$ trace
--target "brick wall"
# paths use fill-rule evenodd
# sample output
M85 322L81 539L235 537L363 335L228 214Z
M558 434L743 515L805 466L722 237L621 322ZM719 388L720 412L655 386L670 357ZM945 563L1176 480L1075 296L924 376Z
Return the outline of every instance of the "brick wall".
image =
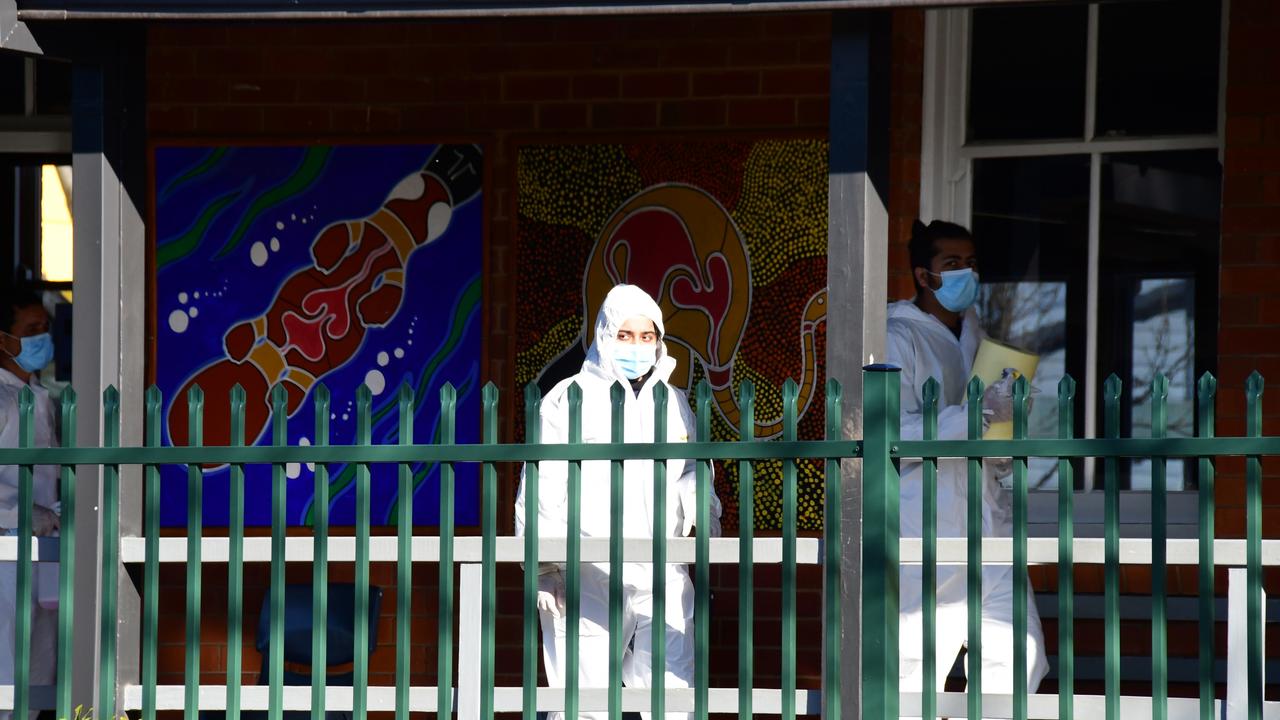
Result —
M148 122L151 139L278 140L282 142L471 139L484 143L489 163L489 231L487 375L509 387L509 290L513 285L513 139L614 137L653 134L713 137L722 131L826 132L828 117L829 16L822 14L368 24L157 25L148 32ZM718 568L715 577L713 684L735 686L737 661L736 570ZM778 687L780 594L777 573L763 567L757 576L757 685ZM222 683L226 664L226 572L206 577L202 643L203 682ZM519 684L521 576L509 568L499 576L499 684ZM415 684L435 683L435 577L415 572L413 673ZM164 578L161 683L182 682L183 580L179 569ZM799 666L802 686L818 686L820 577L810 569L801 571ZM255 683L259 666L252 631L267 584L264 565L246 569L244 680ZM918 161L918 129L919 59L915 59L913 99L897 107L908 128L895 134L895 147L916 148L905 179L895 164L895 179L909 185ZM394 657L387 643L371 659L371 683L393 684ZM379 636L389 641L394 627L395 597L385 596ZM373 582L392 589L394 568L374 567ZM289 568L291 581L309 581L308 567ZM920 32L917 13L903 32ZM919 38L905 44L918 56Z

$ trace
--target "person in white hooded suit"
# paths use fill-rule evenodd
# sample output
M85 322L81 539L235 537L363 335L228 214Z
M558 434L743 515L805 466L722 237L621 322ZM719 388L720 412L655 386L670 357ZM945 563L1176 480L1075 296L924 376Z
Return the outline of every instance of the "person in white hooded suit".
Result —
M612 414L611 389L618 382L627 388L623 409L626 442L653 442L655 413L653 389L659 383L667 385L667 440L674 443L694 440L695 421L684 393L667 382L676 364L666 351L661 310L651 296L634 285L617 285L607 294L597 315L593 340L580 372L553 387L541 404L541 442L566 443L569 429L568 389L575 382L582 391L582 440L587 443L611 442ZM623 509L611 508L609 461L582 462L581 503L581 538L609 538L612 513L622 511L624 538L652 538L655 524L653 504L653 460L629 460L624 463ZM623 683L630 688L652 686L653 571L651 564L626 563L623 569ZM584 563L581 567L581 602L579 682L582 689L608 687L609 657L609 569L607 563ZM666 571L665 685L669 688L691 687L694 672L693 589L686 565L669 564ZM564 687L567 673L564 567L543 563L539 568L538 606L542 628L544 664L550 687ZM526 498L523 476L515 503L515 533L524 535L526 508L538 512L540 537L566 537L568 524L567 462L545 461L540 466L538 498ZM695 463L688 460L668 460L665 529L668 538L691 535L696 515ZM711 527L696 530L718 537L721 507L714 491L709 494ZM607 717L603 712L583 712L579 716L587 720ZM688 718L688 713L667 713L668 718ZM548 720L557 720L562 714L551 713Z
M955 440L968 438L967 386L978 347L984 335L973 307L978 287L976 248L969 231L958 225L937 220L927 226L915 221L909 251L917 298L890 304L887 315L886 362L901 368L901 439L922 440L924 415L923 385L932 377L939 382L938 439ZM982 692L1011 693L1013 689L1013 567L1006 565L986 565L983 569L981 638ZM964 567L939 567L937 573L936 678L939 691L967 636L967 587ZM901 568L899 654L901 692L920 692L923 681L923 597L920 565ZM966 537L968 482L967 461L945 458L937 463L937 537ZM983 471L983 536L1011 536L1012 499L998 479L1000 463L986 462ZM923 467L920 461L902 461L900 469L900 536L919 538L923 533ZM1034 692L1048 671L1043 635L1033 595L1028 584L1027 672L1029 692ZM985 422L1007 421L1012 415L1011 379L991 385L983 397Z

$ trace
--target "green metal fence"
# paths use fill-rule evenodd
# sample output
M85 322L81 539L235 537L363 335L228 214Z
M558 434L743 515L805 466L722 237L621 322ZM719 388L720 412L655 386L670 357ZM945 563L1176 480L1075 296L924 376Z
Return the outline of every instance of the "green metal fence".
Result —
M188 397L188 447L161 447L162 397L154 388L147 392L144 447L120 447L120 397L111 387L103 395L103 441L100 447L75 447L77 404L73 390L62 396L62 448L32 448L33 398L23 391L21 449L0 449L0 463L21 466L19 531L0 559L18 559L18 658L12 708L22 714L39 693L28 688L32 559L49 559L51 542L31 542L33 465L61 465L62 531L56 554L60 564L59 662L55 697L58 717L69 717L76 703L139 713L146 719L173 708L193 720L201 710L265 710L276 720L287 710L352 710L358 719L373 711L471 714L487 718L498 712L581 711L692 711L701 719L714 712L842 715L841 695L841 463L862 459L861 716L1067 717L1095 711L1111 720L1135 707L1120 695L1118 577L1121 562L1149 562L1158 581L1172 562L1200 565L1200 718L1214 715L1213 567L1246 560L1249 590L1248 717L1263 717L1261 456L1280 454L1280 438L1261 437L1261 376L1249 381L1247 437L1213 438L1213 379L1199 383L1200 437L1165 439L1164 384L1157 379L1151 439L1118 438L1120 383L1106 382L1106 438L1072 439L1074 384L1065 379L1059 395L1059 439L1026 439L1026 383L1016 386L1014 441L979 441L981 383L969 385L969 441L936 441L936 386L930 385L926 440L899 441L898 372L872 367L863 376L863 440L840 439L842 390L834 381L826 385L826 440L797 440L797 387L790 380L782 389L785 429L780 441L755 441L752 385L740 387L741 439L733 442L664 443L667 395L657 386L655 442L621 444L623 388L614 389L613 444L582 444L581 393L570 392L570 439L566 445L540 444L537 388L526 390L526 442L499 443L497 388L484 387L481 444L455 444L456 394L450 385L441 389L441 440L429 446L411 443L415 392L399 389L399 444L372 445L369 389L357 393L357 442L349 447L328 445L329 392L320 384L312 392L317 417L314 446L286 446L286 393L273 391L271 446L244 447L244 392L231 391L231 447L202 446L203 395L197 387ZM983 694L980 676L971 678L966 695L898 696L898 572L903 563L922 563L926 579L935 579L938 563L967 564L970 597L980 590L981 563L1013 563L1021 590L1029 563L1059 563L1059 676L1063 694L1029 696L1023 681L1010 698ZM578 564L603 561L611 567L609 687L577 688L578 643L571 633L565 692L537 688L538 626L535 576L528 572L523 586L522 686L495 686L496 578L497 564L566 562L569 628L580 618ZM740 527L737 537L664 538L624 540L617 512L610 539L580 538L581 462L609 460L613 507L622 501L622 460L696 458L698 528L708 527L712 460L740 464ZM621 563L652 562L655 567L655 629L665 627L661 566L687 562L694 566L696 647L694 689L667 688L623 689L621 682ZM328 567L347 562L355 567L355 648L367 647L370 562L396 563L395 686L370 687L367 654L357 651L352 688L325 687ZM1164 482L1154 482L1152 539L1120 540L1116 464L1121 457L1152 457L1159 481L1165 458L1196 458L1200 464L1200 536L1198 541L1166 541ZM949 457L969 459L968 538L939 539L931 521L922 540L898 538L898 463L923 457L930 519L937 510L936 462ZM569 526L566 538L538 538L536 512L529 516L524 539L498 533L497 465L529 462L525 494L538 497L537 461L569 461ZM1072 565L1103 563L1106 576L1106 695L1098 698L1073 694ZM402 497L411 494L411 463L441 464L439 536L415 536L408 503L399 503L396 537L370 537L370 463L395 463ZM285 564L311 563L313 588L312 687L285 687L282 675ZM738 564L740 656L736 688L710 688L710 565ZM753 664L755 567L762 562L782 564L781 688L759 689ZM243 564L270 563L270 677L266 687L242 686ZM796 566L808 563L823 566L822 688L796 689ZM159 565L186 563L185 685L158 685ZM412 573L415 562L439 567L436 686L413 686L410 673ZM225 686L199 684L203 568L224 561L228 566L228 641ZM76 466L102 466L101 587L75 587ZM1247 457L1248 538L1243 541L1214 539L1213 458L1226 455ZM73 699L71 684L73 597L99 592L99 697ZM116 633L121 564L142 566L141 682L118 681ZM1071 458L1103 457L1107 518L1103 547L1073 534ZM1014 457L1015 530L1013 538L981 538L980 458ZM1042 542L1028 540L1026 463L1029 456L1060 458L1059 537ZM782 459L783 527L780 539L753 536L753 461ZM285 463L315 463L316 510L312 537L285 537ZM824 537L798 537L796 462L806 459L825 460ZM454 650L472 640L461 635L458 578L457 568L478 565L479 675L453 666ZM232 475L228 537L203 537L202 464L230 464ZM357 464L355 537L330 536L327 463ZM187 536L163 537L159 528L159 466L188 466ZM253 464L271 465L271 537L245 537L244 467ZM453 520L456 463L481 464L481 535L458 536ZM1164 584L1157 581L1153 599L1153 692L1145 706L1154 718L1166 718ZM121 471L123 465L143 467L143 536L120 536ZM709 437L711 392L704 382L693 395L700 438ZM655 463L655 518L663 519L665 463ZM969 657L981 656L975 603L969 603ZM1014 625L1025 638L1026 603L1020 599ZM1026 668L1025 644L1014 645L1019 669ZM925 688L938 671L936 657L927 664ZM655 637L655 666L661 666L664 642ZM926 648L937 628L926 621Z

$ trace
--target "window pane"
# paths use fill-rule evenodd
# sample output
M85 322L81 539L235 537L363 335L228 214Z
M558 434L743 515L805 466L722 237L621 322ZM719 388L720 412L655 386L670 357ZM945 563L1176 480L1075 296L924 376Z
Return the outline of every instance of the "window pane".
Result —
M70 115L71 80L71 64L66 62L43 58L37 61L36 74L36 115Z
M1201 0L1179 0L1162 2L1101 4L1099 19L1098 107L1097 128L1098 136L1137 135L1216 132L1218 116L1219 55L1221 2Z
M1127 411L1122 414L1122 434L1144 437L1151 433L1149 386L1157 372L1169 377L1168 435L1189 436L1195 433L1194 403L1195 378L1212 369L1216 355L1218 243L1221 172L1215 151L1201 151L1118 154L1104 156L1101 193L1100 307L1104 308L1099 340L1099 373L1116 372L1126 384ZM1179 489L1194 487L1194 466L1178 461L1168 462L1168 488ZM1129 487L1150 488L1150 461L1126 462Z
M1003 140L1083 137L1086 81L1087 5L975 9L972 14L970 85L968 136L970 140Z
M0 53L0 115L24 115L25 89L25 66L26 60L25 56L15 53Z
M982 288L979 298L979 314L989 335L1030 350L1042 356L1033 385L1035 393L1029 429L1032 436L1057 436L1057 383L1069 372L1080 384L1077 393L1083 393L1086 292L1089 161L1087 155L1033 158L983 159L974 162L972 230L978 247ZM1032 487L1056 488L1056 461L1031 460L1029 479ZM1083 412L1076 412L1078 434L1083 430Z

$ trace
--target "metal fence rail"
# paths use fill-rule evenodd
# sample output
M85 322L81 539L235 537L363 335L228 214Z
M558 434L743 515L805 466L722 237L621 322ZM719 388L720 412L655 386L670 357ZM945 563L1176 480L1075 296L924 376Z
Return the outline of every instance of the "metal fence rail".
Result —
M329 393L321 384L312 389L317 417L314 446L287 446L286 394L278 386L272 394L271 446L244 447L245 393L231 390L231 446L203 446L203 394L195 387L188 396L188 446L161 447L162 398L155 388L147 391L144 447L120 447L120 398L112 387L103 392L104 439L100 447L74 447L77 401L71 389L62 396L61 448L32 448L33 396L23 390L20 449L0 449L0 464L20 466L18 536L0 539L0 561L17 561L18 655L11 701L0 687L0 709L26 710L49 702L42 688L29 688L32 560L59 559L58 679L52 694L58 717L69 717L76 703L154 716L171 708L194 720L201 710L219 710L238 720L242 710L267 710L273 720L287 710L309 710L317 720L328 710L393 711L402 720L411 712L447 714L474 700L481 718L500 712L605 711L614 719L629 711L716 713L840 716L840 463L861 458L863 483L862 716L1071 717L1089 712L1116 718L1138 712L1157 718L1214 715L1214 566L1246 565L1248 614L1247 693L1249 718L1276 710L1262 698L1262 567L1280 564L1280 543L1262 540L1261 456L1280 454L1280 437L1261 437L1261 376L1251 378L1247 392L1247 434L1241 438L1214 438L1212 377L1199 383L1199 437L1164 438L1166 384L1156 380L1151 439L1119 438L1120 381L1106 383L1106 434L1102 439L1073 439L1074 383L1065 379L1059 392L1059 438L1026 439L1027 384L1016 386L1013 441L981 441L981 383L969 386L969 441L937 441L937 387L929 384L925 439L899 440L899 375L892 368L870 368L863 376L864 439L840 439L841 387L827 383L826 440L797 440L797 388L791 381L782 388L784 428L781 440L754 439L754 387L740 386L741 438L732 442L709 442L711 389L703 382L694 395L699 442L666 443L667 396L658 386L653 443L622 443L622 387L614 388L611 444L582 444L581 393L570 392L569 442L541 445L537 387L526 389L526 442L498 442L498 389L490 384L482 392L482 443L456 444L456 392L446 385L440 396L441 433L436 444L412 444L415 393L406 386L399 393L399 442L391 445L371 444L371 392L362 386L356 395L357 439L353 446L329 446ZM925 648L935 637L933 586L939 564L966 565L970 598L978 597L983 563L1015 566L1015 637L1026 638L1026 567L1034 562L1059 564L1059 695L1028 695L1024 678L1010 696L984 695L980 673L973 674L965 694L898 694L898 582L902 563L922 565L926 594ZM569 625L581 616L579 564L609 563L611 645L608 687L577 688L578 647L571 633L566 690L537 687L539 640L535 574L524 575L521 687L495 686L497 565L565 562ZM622 538L620 513L615 513L609 539L580 538L582 462L607 460L613 507L621 505L624 459L695 459L698 529L710 526L711 461L738 463L740 523L737 538L668 538L660 525L652 538ZM695 681L691 689L664 688L659 678L649 690L621 687L621 568L624 561L654 564L655 598L662 598L666 563L691 563L695 582ZM355 648L368 648L369 569L372 562L396 564L395 685L369 686L367 651L356 652L352 687L325 686L329 564L352 564L355 572ZM570 513L567 538L540 538L534 512L522 538L498 535L497 464L527 462L526 494L538 497L538 460L568 460ZM1169 564L1199 564L1200 696L1193 706L1168 698L1164 576ZM1119 567L1127 562L1152 566L1152 697L1120 696ZM1098 697L1074 695L1073 566L1099 563L1105 568L1106 694ZM395 536L370 536L370 463L395 464L401 496L412 494L411 463L440 463L439 536L414 536L410 503L399 503ZM739 659L736 688L710 688L710 565L738 564ZM283 682L284 579L288 562L312 563L312 686L286 687ZM781 688L758 689L753 663L755 566L779 563L782 573ZM796 567L806 564L823 566L822 686L815 691L796 688ZM78 465L102 466L102 587L75 588L75 472ZM158 685L159 577L162 562L186 564L184 685ZM413 686L410 674L412 571L415 562L439 566L436 685ZM241 686L245 563L270 565L268 684ZM203 567L223 562L228 570L226 683L201 685L200 653ZM91 699L71 697L72 597L81 592L100 593L100 695ZM122 563L142 565L141 683L117 682L116 601ZM1167 539L1163 471L1166 458L1196 458L1201 479L1199 539ZM1116 460L1127 456L1153 459L1152 538L1121 540ZM1216 539L1213 526L1215 457L1246 457L1247 538ZM1012 538L981 538L981 460L985 457L1013 457L1014 531ZM1073 537L1071 458L1102 457L1106 503L1105 538ZM1059 538L1027 538L1027 460L1029 456L1059 458ZM937 538L937 459L968 459L968 538ZM753 461L781 460L783 522L781 538L753 537ZM61 465L62 538L31 539L33 466ZM315 511L312 537L285 537L286 463L315 463ZM797 537L797 461L816 459L826 463L823 538ZM926 521L924 538L899 538L899 463L916 459L924 463ZM230 464L230 521L226 538L203 536L202 464ZM188 521L185 537L161 536L159 474L162 465L187 465ZM330 536L328 463L355 464L356 529L353 536ZM481 464L481 535L459 537L453 521L456 463ZM245 465L271 465L271 537L245 537ZM121 465L143 467L143 534L121 537ZM457 616L475 610L478 617L478 678L472 688L454 665L454 649L468 642ZM473 578L477 608L458 607L459 567L479 569ZM655 463L655 518L664 523L666 463ZM969 603L969 657L982 655L977 606ZM1015 641L1016 677L1025 678L1026 645ZM926 653L925 688L932 688L938 661ZM661 633L666 608L658 601L653 626ZM655 643L655 667L662 663L661 641Z

